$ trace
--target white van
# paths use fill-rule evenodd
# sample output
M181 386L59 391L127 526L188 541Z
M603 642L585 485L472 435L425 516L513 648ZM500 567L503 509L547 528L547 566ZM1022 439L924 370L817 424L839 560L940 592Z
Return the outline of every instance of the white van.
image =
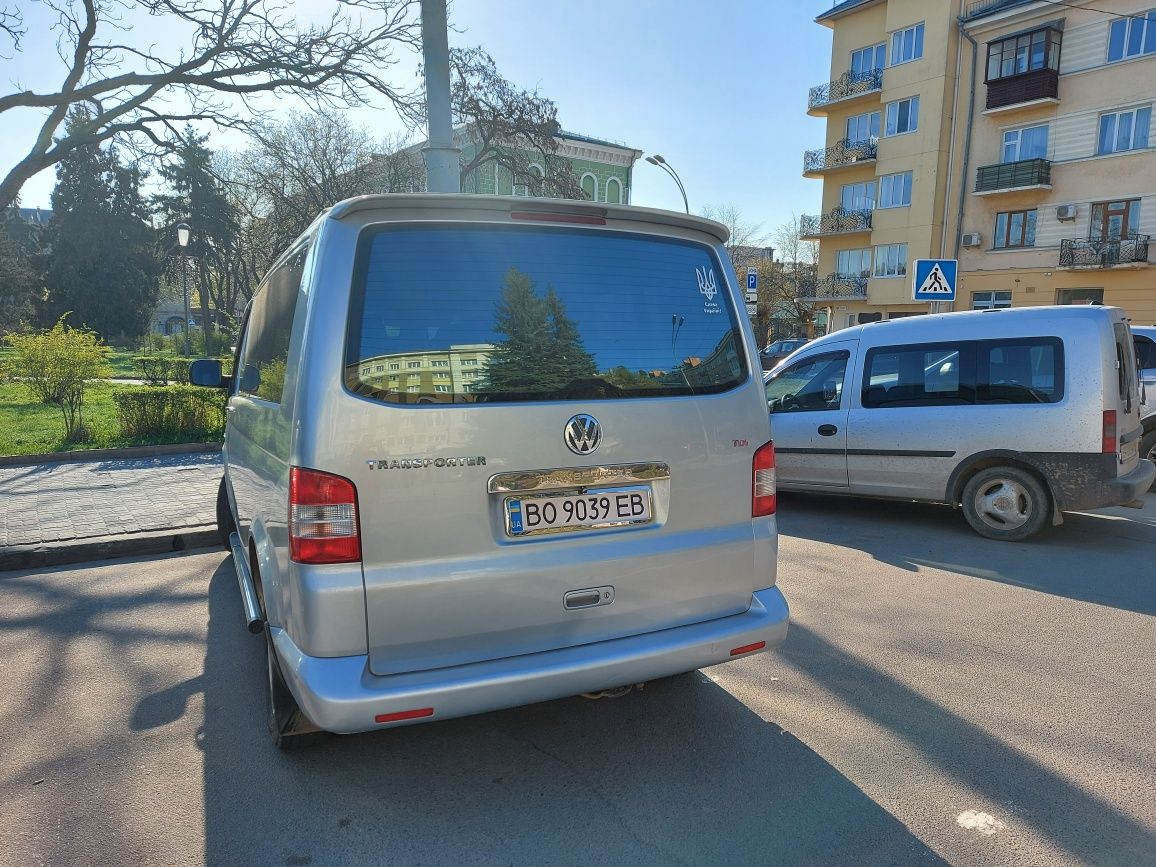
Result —
M766 393L778 458L778 482L780 489L928 501L959 506L976 532L993 539L1023 540L1037 533L1048 523L1060 524L1063 512L1132 503L1151 485L1156 467L1138 456L1141 436L1139 380L1128 322L1122 310L1097 305L1008 309L920 316L853 327L819 338L786 359L766 377Z
M1140 447L1140 456L1156 462L1156 326L1140 326L1132 325L1132 329L1134 345L1143 389L1143 401L1141 407L1141 419L1143 427L1143 436Z
M290 747L314 729L345 733L437 720L572 695L616 689L768 650L785 638L789 611L776 583L774 455L757 349L723 245L727 229L708 220L640 208L514 197L420 194L363 197L342 202L321 216L269 271L245 315L232 378L213 360L194 363L192 381L229 390L219 522L232 553L250 628L268 636L269 726L275 744Z

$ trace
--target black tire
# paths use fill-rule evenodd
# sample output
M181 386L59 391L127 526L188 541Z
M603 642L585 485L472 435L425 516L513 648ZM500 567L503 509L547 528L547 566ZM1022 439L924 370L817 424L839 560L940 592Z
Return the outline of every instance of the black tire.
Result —
M1156 428L1153 428L1142 437L1139 448L1139 453L1141 458L1145 458L1156 463ZM1151 490L1156 490L1156 481L1154 481Z
M229 537L236 529L236 524L232 514L225 479L222 478L217 494L216 505L216 520L219 537L222 545L226 550L230 550Z
M267 674L267 708L266 716L269 733L274 746L283 751L290 751L309 747L324 739L325 733L317 730L299 708L282 675L270 632L266 628Z
M981 470L968 481L963 490L961 506L968 523L980 536L1003 541L1023 541L1033 536L1046 526L1051 513L1050 497L1042 484L1028 472L1015 467L999 466Z

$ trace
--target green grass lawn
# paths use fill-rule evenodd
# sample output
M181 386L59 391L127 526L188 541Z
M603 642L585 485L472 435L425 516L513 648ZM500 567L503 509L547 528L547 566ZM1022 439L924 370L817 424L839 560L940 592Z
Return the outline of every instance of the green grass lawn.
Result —
M139 350L129 349L111 348L109 355L109 371L108 376L112 378L138 378L140 374L133 362L134 357L148 353ZM14 354L12 347L5 345L0 345L0 362L12 358Z
M116 390L129 387L112 383L97 382L87 386L83 415L85 425L91 432L91 438L83 443L68 443L64 441L64 417L59 407L38 402L21 383L0 384L0 455L28 455L80 449L109 448L157 444L161 442L187 442L188 437L169 440L127 438L121 435L116 405L112 396Z

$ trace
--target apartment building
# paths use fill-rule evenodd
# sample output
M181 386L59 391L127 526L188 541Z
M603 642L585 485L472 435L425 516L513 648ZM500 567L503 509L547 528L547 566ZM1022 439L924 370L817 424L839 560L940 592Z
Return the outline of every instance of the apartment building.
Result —
M974 95L967 80L960 81L964 99L957 132L963 136L965 159L956 174L964 184L959 255L961 277L956 309L1098 302L1123 307L1141 324L1156 324L1156 271L1150 263L1150 236L1156 234L1156 131L1153 127L1156 93L1156 0L1067 0L1062 4L1040 0L986 0L965 6L961 27L975 46ZM965 68L970 67L971 46L964 42Z
M828 312L831 331L859 323L928 312L928 303L913 303L909 264L918 259L951 256L951 242L945 233L950 203L947 185L953 153L953 118L960 58L960 0L844 0L815 20L834 31L830 81L811 88L807 113L827 118L826 146L806 153L803 176L823 179L822 214L803 217L805 237L819 241L818 274L803 290L803 298Z

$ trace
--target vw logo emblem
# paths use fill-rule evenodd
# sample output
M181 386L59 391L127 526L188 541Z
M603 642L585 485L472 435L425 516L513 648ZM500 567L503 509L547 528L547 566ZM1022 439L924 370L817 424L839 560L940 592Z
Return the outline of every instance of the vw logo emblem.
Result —
M564 439L567 446L572 452L578 455L586 455L595 451L600 443L602 436L600 423L592 416L584 414L578 414L569 419L564 429Z

